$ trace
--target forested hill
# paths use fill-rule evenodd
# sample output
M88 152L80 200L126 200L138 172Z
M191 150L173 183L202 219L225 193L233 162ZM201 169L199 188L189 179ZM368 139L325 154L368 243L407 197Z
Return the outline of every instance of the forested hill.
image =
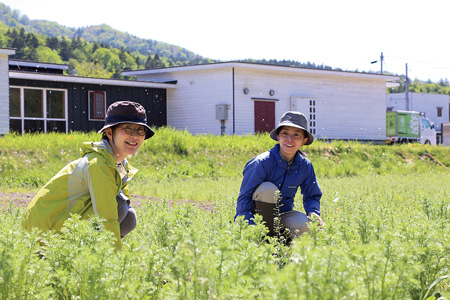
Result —
M122 48L131 53L136 52L146 56L150 54L157 54L161 57L165 57L175 65L191 63L202 63L204 58L184 48L150 39L142 39L127 33L116 30L105 24L80 28L73 28L62 26L55 22L43 20L31 20L24 14L1 3L0 4L0 21L11 28L24 28L26 33L41 34L47 37L56 37L60 38L64 37L70 39L79 38L88 42L95 42L101 45L120 49Z
M55 22L42 20L31 20L24 14L0 2L0 47L9 47L17 49L12 59L18 59L54 63L63 63L69 65L69 73L89 77L112 78L122 78L122 71L209 63L218 62L219 60L203 57L179 46L149 39L142 39L127 33L119 31L105 24L78 28L65 27ZM448 94L450 90L448 80L436 82L415 80L409 84L409 91ZM319 65L309 62L304 63L290 60L259 60L247 59L241 61L286 66L333 70L342 70L324 65ZM403 77L400 87L388 90L390 92L404 92Z
M73 28L62 26L55 22L42 20L30 20L26 15L15 9L0 3L0 20L5 26L1 33L6 34L8 29L24 30L24 34L42 35L46 38L55 41L53 38L58 38L60 42L64 39L69 43L77 38L77 44L81 41L89 43L95 43L99 46L120 49L140 58L137 63L139 68L141 62L143 67L150 68L158 67L218 62L219 60L203 57L181 47L150 39L142 39L127 33L116 30L105 24L80 28ZM333 69L329 66L323 65L318 65L309 62L304 63L288 60L276 61L278 60L260 60L246 59L245 62L252 62L287 66L323 69ZM8 37L2 39L2 46L12 46L12 41L8 41ZM27 59L31 59L35 57L23 56L21 52L14 58ZM156 61L146 64L147 59L154 60L155 53L160 61ZM54 49L60 53L62 49ZM67 62L63 57L63 62Z

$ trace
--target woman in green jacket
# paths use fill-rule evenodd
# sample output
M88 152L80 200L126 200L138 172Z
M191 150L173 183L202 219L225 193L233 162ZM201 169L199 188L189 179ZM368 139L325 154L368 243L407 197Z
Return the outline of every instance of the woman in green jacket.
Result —
M136 153L145 140L153 136L154 132L147 124L146 113L144 107L138 103L129 101L119 101L110 105L107 111L104 127L98 132L102 134L102 140L98 142L88 142L81 144L81 158L68 164L43 187L28 206L23 218L22 224L25 229L36 227L44 231L53 230L59 232L65 220L69 218L71 214L78 214L83 219L87 219L91 216L96 215L103 219L105 228L113 232L116 238L116 246L121 248L121 239L136 227L136 215L128 197L128 183L138 170L132 167L127 161L126 156Z

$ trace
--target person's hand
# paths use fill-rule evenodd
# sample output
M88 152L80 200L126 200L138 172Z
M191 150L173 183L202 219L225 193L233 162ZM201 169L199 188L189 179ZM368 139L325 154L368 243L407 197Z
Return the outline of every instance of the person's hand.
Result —
M322 228L324 228L325 225L323 221L319 215L313 212L311 212L308 214L308 218L313 222L317 222L319 227Z

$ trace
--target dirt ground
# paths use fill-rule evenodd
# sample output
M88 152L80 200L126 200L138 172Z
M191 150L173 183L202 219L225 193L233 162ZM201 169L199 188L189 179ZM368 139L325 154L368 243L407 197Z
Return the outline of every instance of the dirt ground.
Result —
M25 208L31 202L35 195L34 193L8 193L0 192L0 211L2 212L6 211L11 203L12 205ZM170 208L172 208L174 204L179 205L184 205L189 204L194 205L197 207L214 213L214 207L213 203L193 201L194 200L169 200L168 203ZM161 199L154 197L147 197L139 195L131 195L132 206L139 209L141 203L147 200L153 201L155 202L162 201Z

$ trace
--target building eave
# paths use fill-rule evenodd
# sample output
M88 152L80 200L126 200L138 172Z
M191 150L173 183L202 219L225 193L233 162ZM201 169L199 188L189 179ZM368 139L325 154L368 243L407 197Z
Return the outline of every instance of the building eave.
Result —
M37 80L44 81L52 81L72 83L91 84L105 85L122 86L134 87L153 88L161 88L163 89L176 88L176 83L172 82L168 83L160 83L144 81L127 80L109 79L82 77L62 75L46 74L31 73L25 72L9 71L9 77L13 79Z
M389 88L399 87L400 85L400 83L399 82L391 81L387 81L386 83L386 87Z
M13 55L17 54L16 53L16 50L12 48L0 48L0 54Z

